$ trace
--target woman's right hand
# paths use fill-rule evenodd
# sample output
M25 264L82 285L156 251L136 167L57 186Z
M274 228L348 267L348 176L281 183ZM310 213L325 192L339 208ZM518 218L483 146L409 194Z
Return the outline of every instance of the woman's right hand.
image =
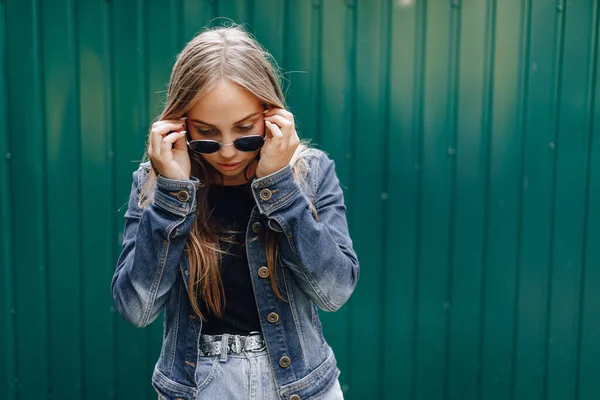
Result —
M157 173L166 178L176 180L183 179L187 180L190 179L191 169L191 163L186 142L185 119L177 120L163 120L155 122L151 128L148 149L148 154L151 164Z

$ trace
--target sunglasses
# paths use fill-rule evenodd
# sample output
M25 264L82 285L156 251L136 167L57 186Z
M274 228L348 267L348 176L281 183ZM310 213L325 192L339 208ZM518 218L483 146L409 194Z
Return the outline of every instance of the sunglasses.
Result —
M256 151L263 147L265 139L263 136L255 135L244 136L239 138L228 144L224 144L214 140L189 140L189 132L187 144L192 151L201 154L211 154L219 151L221 147L233 145L237 150L244 152L251 152Z

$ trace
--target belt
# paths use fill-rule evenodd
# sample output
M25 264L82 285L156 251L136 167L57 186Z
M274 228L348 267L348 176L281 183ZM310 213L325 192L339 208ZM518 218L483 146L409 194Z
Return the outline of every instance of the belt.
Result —
M266 347L263 335L258 332L251 332L248 336L238 335L231 335L227 334L219 335L201 335L199 339L199 349L203 356L208 356L221 355L223 347L226 347L226 354L237 354L248 351L263 351Z

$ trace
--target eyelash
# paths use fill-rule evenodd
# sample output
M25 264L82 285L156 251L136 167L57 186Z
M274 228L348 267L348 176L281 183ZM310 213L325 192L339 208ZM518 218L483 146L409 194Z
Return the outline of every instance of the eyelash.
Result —
M197 132L202 135L215 135L217 131L213 129L209 130L207 130L197 129ZM254 128L254 124L250 125L237 127L237 130L241 132L247 132L253 129Z
M243 132L246 132L250 130L254 127L254 124L246 126L242 126L238 127L238 131L239 130Z

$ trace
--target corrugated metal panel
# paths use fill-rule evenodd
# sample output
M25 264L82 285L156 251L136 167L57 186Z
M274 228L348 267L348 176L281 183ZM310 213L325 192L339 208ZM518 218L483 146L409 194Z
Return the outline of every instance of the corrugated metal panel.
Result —
M140 331L124 323L113 310L108 287L120 245L124 209L136 163L141 157L149 123L158 114L175 54L203 25L224 23L223 16L247 24L287 71L289 102L302 134L333 157L346 192L349 222L362 266L361 281L350 303L337 313L323 315L324 328L340 364L342 382L348 399L593 399L600 396L600 291L600 253L594 245L600 238L600 169L598 78L598 3L594 1L357 0L217 1L184 0L80 1L0 0L0 237L1 263L0 328L0 399L82 398L156 398L148 381L160 348L161 324Z

